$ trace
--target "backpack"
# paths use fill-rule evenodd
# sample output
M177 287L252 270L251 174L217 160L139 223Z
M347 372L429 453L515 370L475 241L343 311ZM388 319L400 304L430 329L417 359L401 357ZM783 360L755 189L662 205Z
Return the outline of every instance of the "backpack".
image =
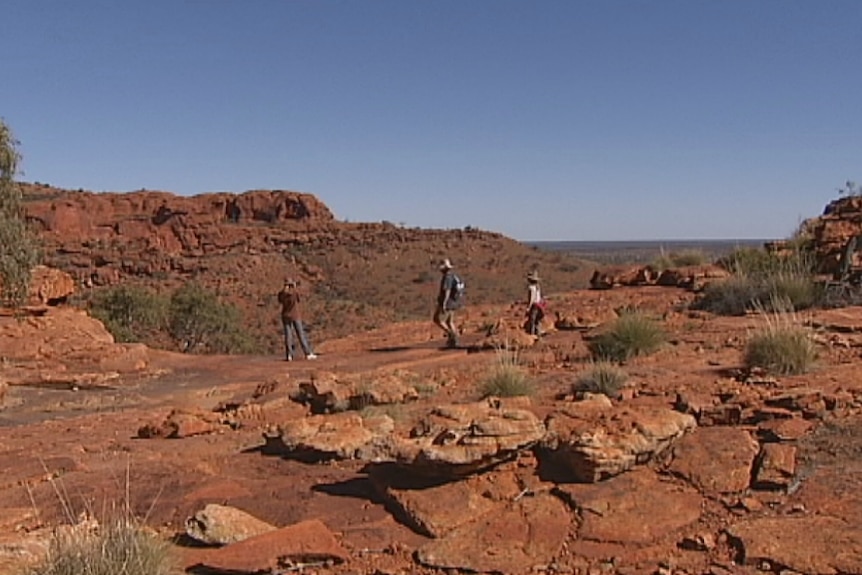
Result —
M457 275L453 273L453 281L452 286L450 289L449 299L453 304L460 305L464 297L466 286L465 282Z

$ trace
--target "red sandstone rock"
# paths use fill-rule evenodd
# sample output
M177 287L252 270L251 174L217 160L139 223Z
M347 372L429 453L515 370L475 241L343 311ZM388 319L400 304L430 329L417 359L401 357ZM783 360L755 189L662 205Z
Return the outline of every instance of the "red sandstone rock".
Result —
M671 472L687 479L695 486L707 493L728 493L741 492L749 486L753 461L758 452L758 445L746 430L730 427L701 427L681 440L673 447L673 460L669 467Z

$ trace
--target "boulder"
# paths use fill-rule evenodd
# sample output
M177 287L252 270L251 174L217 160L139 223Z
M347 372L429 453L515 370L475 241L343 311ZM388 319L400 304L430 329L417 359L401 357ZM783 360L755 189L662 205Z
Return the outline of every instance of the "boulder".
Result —
M651 268L643 266L616 266L595 270L590 280L590 286L594 289L609 289L615 286L626 285L624 286L645 285L650 284L655 282L655 273Z
M63 302L74 293L75 283L71 275L63 271L45 266L39 265L31 270L29 300L30 305L53 305Z
M548 432L541 445L550 456L571 474L571 480L579 482L593 482L612 477L648 461L663 452L688 431L697 427L693 416L665 408L648 408L616 407L605 396L591 396L586 400L573 403L552 413L546 421Z
M667 468L673 473L686 479L701 491L712 494L737 493L749 488L753 462L759 451L757 443L745 429L719 426L717 427L701 427L678 442L673 448L673 460Z
M286 422L264 433L265 444L261 451L267 454L279 455L289 458L312 462L336 459L359 459L367 461L378 461L386 456L385 446L390 442L395 423L389 416L381 415L364 418L354 412L345 412L336 414L316 415Z
M420 474L444 477L456 477L468 475L489 468L514 457L521 451L529 449L545 435L545 427L539 418L528 409L508 406L514 402L507 403L495 397L482 402L435 407L412 431L409 438L396 438L388 447L389 460Z
M755 466L754 487L766 489L786 489L794 479L796 472L796 446L785 443L766 443L761 446Z
M226 545L244 540L276 529L276 527L234 507L215 504L209 504L186 520L185 529L186 534L196 541L209 545Z
M338 376L329 372L317 373L311 380L299 383L299 389L293 399L310 407L313 414L332 413L351 409L358 410L371 406L404 403L418 399L419 395L416 389L403 381L403 377L398 374L382 372L370 375L364 375L361 380L356 376Z

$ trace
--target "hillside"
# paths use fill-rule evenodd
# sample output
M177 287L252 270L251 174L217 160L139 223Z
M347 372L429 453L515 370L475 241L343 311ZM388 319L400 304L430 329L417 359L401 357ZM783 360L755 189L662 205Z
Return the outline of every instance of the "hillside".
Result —
M437 286L437 261L448 256L468 284L469 304L507 304L524 297L524 274L538 268L547 292L565 291L585 286L593 270L590 264L564 253L547 253L496 233L471 228L443 230L406 228L387 223L355 223L338 221L320 200L309 194L286 191L257 190L238 194L217 193L183 197L164 192L98 193L65 190L36 184L24 186L28 219L44 241L46 264L69 272L80 286L76 304L84 306L97 292L119 285L141 285L164 292L194 279L243 310L244 321L262 353L280 350L278 311L275 296L285 276L298 278L309 295L307 316L312 337L319 341L377 327L397 320L430 318Z

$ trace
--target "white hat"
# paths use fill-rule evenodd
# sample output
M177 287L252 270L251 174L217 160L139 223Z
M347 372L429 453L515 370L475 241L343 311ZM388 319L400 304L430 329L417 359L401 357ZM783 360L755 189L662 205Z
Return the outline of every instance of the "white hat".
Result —
M448 258L445 259L440 262L440 269L443 270L453 269L454 266L453 266Z

